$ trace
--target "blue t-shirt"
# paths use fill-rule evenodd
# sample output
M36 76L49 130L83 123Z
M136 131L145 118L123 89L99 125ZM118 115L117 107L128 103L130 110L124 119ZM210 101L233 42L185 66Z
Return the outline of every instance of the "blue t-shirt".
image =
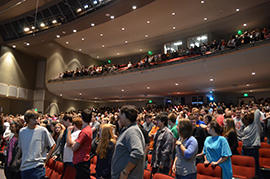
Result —
M208 137L207 137L204 143L203 154L206 155L207 160L211 163L211 162L215 162L219 160L222 157L229 157L229 158L219 165L222 169L222 179L231 179L233 176L232 172L231 157L229 156L232 156L231 150L227 141L226 138L225 138L221 136L216 136L214 137L210 136Z

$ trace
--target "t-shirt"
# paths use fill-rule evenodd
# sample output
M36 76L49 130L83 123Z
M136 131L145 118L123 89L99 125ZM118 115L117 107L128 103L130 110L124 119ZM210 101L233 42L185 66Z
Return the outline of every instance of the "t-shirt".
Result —
M65 144L64 149L63 158L63 162L73 162L73 152L72 148L67 146L67 144ZM74 141L76 140L78 136L81 131L82 130L78 130L76 131L71 134L71 140Z
M176 123L171 129L171 131L173 134L174 138L178 139L179 137Z
M227 141L226 138L225 138L221 136L216 136L214 137L210 136L208 137L207 137L204 143L203 154L206 155L207 160L211 163L211 162L215 162L219 160L222 157L229 157L222 163L218 165L222 168L222 179L231 179L233 176L232 171L232 167L231 160L230 156L232 156L231 150Z
M217 123L222 127L224 127L224 116L223 115L219 115L216 119Z
M237 134L237 137L238 141L241 141L243 136L244 136L244 130L245 126L242 121L241 118L239 119L235 117L236 118L233 118L234 121Z
M76 164L87 161L90 159L90 155L92 140L92 130L90 126L88 125L84 128L83 128L79 134L78 139L77 137L76 142L80 144L80 148L76 151L74 151L73 156L73 164Z
M36 166L44 165L44 162L47 156L47 147L51 148L55 143L53 139L48 131L45 127L37 126L37 127L33 129L29 129L28 127L23 127L19 132L18 146L22 149L22 160L20 168L21 171L24 171L30 169L38 167Z

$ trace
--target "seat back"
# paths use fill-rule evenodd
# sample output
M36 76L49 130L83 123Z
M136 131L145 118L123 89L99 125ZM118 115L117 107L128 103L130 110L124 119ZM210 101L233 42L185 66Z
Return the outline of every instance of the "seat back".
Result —
M210 165L207 166L202 163L198 163L197 166L197 179L217 179L222 177L222 170L220 166L218 166L214 167L214 168Z
M176 179L172 176L168 175L159 173L155 173L153 176L153 179Z
M266 142L261 142L261 148L270 148L270 145Z
M47 163L45 167L46 171L45 176L50 178L54 168L55 162L52 158L50 158Z
M259 163L261 168L270 168L270 149L266 148L262 148L260 149L259 150L260 155L259 159Z
M56 161L53 172L52 173L50 179L61 179L63 175L64 169L64 163L59 161Z
M238 178L253 178L255 175L255 159L253 157L247 156L237 155L233 155L231 158L233 173L233 177Z
M148 154L148 163L151 164L152 156L152 154Z
M151 171L146 169L144 170L143 179L151 179Z
M238 147L242 147L243 142L242 141L238 141Z
M239 147L238 145L237 150L239 154L240 156L242 152L242 147Z
M77 174L76 168L75 168L71 166L67 166L65 169L65 172L62 179L76 179L76 172Z

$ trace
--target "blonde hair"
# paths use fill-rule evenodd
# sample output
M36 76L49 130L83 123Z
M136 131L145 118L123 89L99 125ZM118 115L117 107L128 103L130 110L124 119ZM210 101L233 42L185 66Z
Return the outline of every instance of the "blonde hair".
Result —
M225 129L224 136L225 137L227 137L231 131L234 131L236 133L235 125L234 120L230 118L226 118L225 120L226 120L227 125Z
M107 150L109 146L110 148L109 144L110 140L114 145L116 142L116 140L113 133L113 128L111 124L101 124L100 126L101 132L101 136L99 136L99 143L97 147L96 153L98 154L101 159L104 158L106 158Z

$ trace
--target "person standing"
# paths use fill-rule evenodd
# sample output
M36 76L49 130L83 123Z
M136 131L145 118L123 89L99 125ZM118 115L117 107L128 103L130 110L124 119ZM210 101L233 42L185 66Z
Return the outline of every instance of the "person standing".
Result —
M27 126L20 129L19 134L18 145L22 153L22 161L20 166L21 174L22 179L42 179L45 175L45 167L44 167L51 156L54 150L55 146L55 142L46 128L37 125L38 113L34 109L30 109L24 114L24 118L27 124ZM50 148L48 156L47 154L47 150L48 146Z
M154 138L154 143L152 157L151 166L153 166L152 170L153 174L158 173L168 174L169 173L172 157L174 142L174 138L172 133L168 127L167 126L168 118L166 113L162 113L162 114L157 115L155 119L157 121L157 125L159 128Z
M72 141L71 132L74 128L74 126L70 126L68 127L67 138L67 146L72 148L73 152L73 162L74 166L77 170L76 179L85 179L90 178L90 155L92 139L92 132L91 128L89 124L91 120L92 116L92 112L88 109L86 109L81 113L83 125L81 131L79 134L78 138L74 141Z
M111 170L112 178L118 178L123 179L127 178L134 179L143 178L144 169L145 163L144 164L145 158L145 144L144 137L139 127L136 123L137 115L138 115L138 111L135 106L125 105L120 110L119 116L119 120L123 128L120 133L117 141L114 153L112 159Z

